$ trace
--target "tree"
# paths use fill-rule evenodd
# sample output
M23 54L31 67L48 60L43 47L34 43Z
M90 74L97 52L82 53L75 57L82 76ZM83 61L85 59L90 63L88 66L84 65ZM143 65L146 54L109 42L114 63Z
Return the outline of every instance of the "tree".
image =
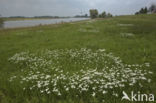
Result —
M107 16L105 11L101 13L101 18L105 18Z
M146 6L144 9L144 13L147 14L148 12L148 10Z
M112 14L108 13L106 13L105 11L103 12L98 16L101 18L112 17Z
M1 14L0 16L0 27L3 27L3 19L1 18Z
M156 4L152 4L149 8L149 12L154 13L156 13Z
M88 17L88 14L85 14L84 17Z
M139 10L140 14L147 14L148 10L147 11L147 7L143 8L141 8L140 12Z
M138 14L147 14L148 12L148 11L147 7L143 8L142 7L139 11L139 12L134 13L137 15Z
M98 10L96 9L90 9L90 17L93 19L98 17Z
M110 12L109 14L108 12L107 17L113 17L113 16Z
M138 15L139 13L140 12L136 12L135 15Z

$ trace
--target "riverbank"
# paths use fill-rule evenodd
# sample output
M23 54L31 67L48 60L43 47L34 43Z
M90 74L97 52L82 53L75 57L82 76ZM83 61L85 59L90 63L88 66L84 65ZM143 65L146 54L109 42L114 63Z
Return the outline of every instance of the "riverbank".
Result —
M140 15L136 16L126 16L104 19L99 19L67 23L33 27L0 30L0 55L0 79L0 103L16 103L20 102L27 103L39 103L37 102L46 103L89 103L93 102L102 103L121 103L122 93L124 91L129 94L132 90L137 94L139 90L143 94L156 94L156 74L155 66L156 64L156 48L155 46L156 42L155 37L156 39L156 15ZM122 103L128 103L125 99ZM120 80L126 81L124 83ZM116 84L118 80L120 83Z

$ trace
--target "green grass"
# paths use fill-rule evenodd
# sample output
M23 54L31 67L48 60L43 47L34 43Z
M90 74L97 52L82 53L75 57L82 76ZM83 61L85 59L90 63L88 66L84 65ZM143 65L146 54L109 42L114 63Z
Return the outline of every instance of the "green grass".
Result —
M23 75L23 72L21 72L21 69L28 69L27 65L22 64L22 65L11 63L8 59L17 53L28 51L36 55L41 55L36 57L45 56L40 52L47 50L47 49L52 50L60 49L65 50L86 48L95 51L99 49L106 49L107 54L108 53L112 52L115 57L120 57L124 64L142 64L147 62L150 63L150 67L146 69L155 73L151 75L147 75L153 80L150 84L144 83L142 84L147 87L141 89L138 85L131 87L127 86L127 88L123 89L124 91L129 92L132 90L137 91L142 91L142 93L151 93L156 94L156 58L156 14L151 15L124 16L105 19L94 20L84 21L72 23L59 24L44 26L33 27L12 29L6 29L0 30L0 103L101 103L101 98L103 98L103 95L99 95L94 97L87 96L90 94L82 94L78 97L79 98L75 97L76 91L71 92L66 96L61 97L53 94L49 95L45 94L40 94L37 89L31 91L29 90L23 91L23 86L29 84L20 84L18 80L13 82L9 82L9 78L15 75ZM122 92L123 91L117 91L121 95L117 98L111 96L113 95L110 94L104 98L107 103L121 103ZM80 67L73 67L76 65L69 65L75 62L68 62L68 57L64 56L61 62L64 66L66 65L67 72L74 68L78 69L75 72L80 70ZM133 34L133 36L129 35L127 34ZM127 101L122 101L123 102L127 103Z

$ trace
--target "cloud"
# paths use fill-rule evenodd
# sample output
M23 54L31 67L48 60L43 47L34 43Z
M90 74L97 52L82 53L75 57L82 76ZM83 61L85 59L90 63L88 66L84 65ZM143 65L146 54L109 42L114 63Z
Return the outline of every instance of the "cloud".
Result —
M99 12L105 11L104 10L114 14L131 14L137 11L138 10L142 7L147 6L156 0L0 0L0 14L4 16L18 16L16 15L25 16L32 16L49 15L68 16L72 16L78 14L80 14L80 12L87 13L88 13L89 9L94 8L96 8L100 11Z

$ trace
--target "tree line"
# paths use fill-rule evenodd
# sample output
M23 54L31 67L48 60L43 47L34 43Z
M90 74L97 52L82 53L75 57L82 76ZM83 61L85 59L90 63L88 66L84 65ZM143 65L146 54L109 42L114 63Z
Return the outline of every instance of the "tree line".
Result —
M3 23L3 19L1 18L1 14L0 17L0 28Z
M90 16L92 19L97 18L104 18L111 17L114 16L110 13L106 13L104 10L100 15L97 9L90 9L89 12L90 12Z
M156 4L152 4L149 8L145 7L140 9L139 11L135 13L136 15L141 14L156 13Z

